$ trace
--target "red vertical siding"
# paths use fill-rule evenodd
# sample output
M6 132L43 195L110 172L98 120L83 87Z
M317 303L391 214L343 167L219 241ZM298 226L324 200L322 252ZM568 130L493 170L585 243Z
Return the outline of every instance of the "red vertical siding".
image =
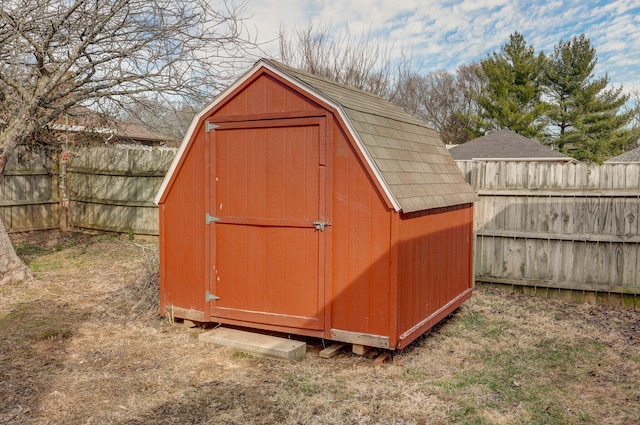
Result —
M239 87L236 94L229 97L229 100L219 107L215 112L216 117L243 116L306 111L311 111L318 108L318 104L313 102L308 98L292 90L276 78L263 73L260 77L253 78L247 81L243 86Z
M390 212L353 149L342 132L336 125L333 138L334 145L333 168L333 208L332 233L333 245L332 328L360 333L378 335L388 335L391 324L389 303L390 293Z
M174 312L179 317L203 321L208 319L204 314L205 302L205 258L204 183L204 147L203 132L197 132L198 136L191 144L178 171L179 176L168 190L168 196L160 208L162 232L160 249L163 261L161 265L161 311L165 311L167 306L174 306L185 311L180 313ZM171 314L171 310L165 313Z
M456 308L469 296L473 280L471 262L472 257L473 217L473 209L471 204L416 213L402 216L399 220L398 263L398 324L399 334L404 334L405 341L400 342L401 347L418 336ZM451 301L457 299L454 303L448 305Z

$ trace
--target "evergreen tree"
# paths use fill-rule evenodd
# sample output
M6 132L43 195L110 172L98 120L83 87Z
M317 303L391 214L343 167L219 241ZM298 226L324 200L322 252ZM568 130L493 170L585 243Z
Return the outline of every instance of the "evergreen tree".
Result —
M541 100L541 92L540 78L542 74L545 58L543 53L536 55L532 46L527 45L526 41L520 33L516 32L510 36L509 42L503 46L500 52L495 52L481 62L481 68L487 83L485 89L477 98L481 111L478 117L479 125L487 130L495 130L503 128L508 128L526 137L541 137L544 124L540 119L543 115L545 105Z
M563 151L577 159L602 162L606 157L622 153L625 147L638 138L637 129L628 128L633 116L631 112L621 113L621 109L630 97L622 93L622 88L606 88L609 84L609 76L594 78L593 71L597 61L596 51L584 34L565 41L560 41L546 62L544 76L544 83L547 100L546 113L550 127L551 141Z

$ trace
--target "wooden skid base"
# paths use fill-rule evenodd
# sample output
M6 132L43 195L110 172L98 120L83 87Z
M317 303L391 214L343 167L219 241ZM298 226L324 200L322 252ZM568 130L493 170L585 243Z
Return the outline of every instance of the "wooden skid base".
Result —
M327 359L333 357L338 354L339 351L347 345L348 344L342 343L335 343L321 351L320 350L319 357Z

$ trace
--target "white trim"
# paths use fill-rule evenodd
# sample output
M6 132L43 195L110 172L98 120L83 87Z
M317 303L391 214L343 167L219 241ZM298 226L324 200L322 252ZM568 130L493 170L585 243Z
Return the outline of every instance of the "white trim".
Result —
M51 124L49 124L48 127L53 130L60 131L81 132L85 132L105 134L116 134L116 131L113 129L107 128L78 125Z
M345 112L342 106L324 95L306 83L292 77L273 66L264 60L260 60L247 72L234 83L223 91L208 105L199 112L193 119L190 126L154 199L155 205L159 203L178 165L195 130L196 126L205 115L231 92L232 92L255 74L260 68L265 68L281 77L293 85L328 104L339 112L338 113L356 142L365 159L384 191L394 208L396 212L400 212L401 207L364 144Z

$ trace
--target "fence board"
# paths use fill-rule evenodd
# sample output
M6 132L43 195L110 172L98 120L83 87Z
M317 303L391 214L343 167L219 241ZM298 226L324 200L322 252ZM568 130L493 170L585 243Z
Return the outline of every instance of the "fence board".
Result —
M622 259L623 267L621 281L623 287L635 287L640 289L640 280L638 276L640 264L640 250L636 244L622 244Z
M30 150L23 146L18 146L8 161L4 177L0 179L0 216L9 232L50 229L71 226L90 229L158 235L158 225L157 208L152 201L172 160L176 150L171 148L156 148L128 145L114 145L112 146L72 147L70 160L62 168L58 162L59 156L56 151ZM68 210L61 207L60 182L66 182L64 194L70 201ZM66 170L66 174L61 179L60 174Z
M73 151L68 166L68 191L72 200L69 218L71 226L90 229L124 232L132 232L136 234L158 235L158 225L157 208L152 201L175 154L175 149L122 145L109 147L84 147Z
M560 163L513 161L470 161L457 163L480 197L476 210L476 279L480 281L529 286L536 292L541 292L543 286L548 288L613 293L640 294L640 282L638 276L640 265L640 240L638 220L640 213L640 164L604 164Z
M57 195L57 179L54 175L57 171L56 152L45 147L29 149L22 145L18 145L10 157L5 168L4 176L0 178L0 216L9 232L40 230L58 227L57 219L59 211Z

